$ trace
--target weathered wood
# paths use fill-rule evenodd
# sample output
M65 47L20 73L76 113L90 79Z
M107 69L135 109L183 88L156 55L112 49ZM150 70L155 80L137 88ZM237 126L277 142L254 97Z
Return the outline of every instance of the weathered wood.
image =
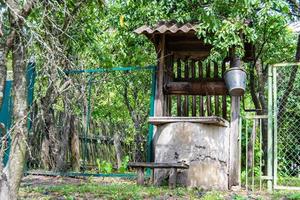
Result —
M172 115L171 111L172 113L172 97L170 94L168 97L168 116L171 116Z
M219 116L220 112L219 111L219 96L215 96L214 101L215 99L215 115L218 116Z
M211 110L211 96L209 95L206 96L207 100L206 98L207 102L206 100L207 106L207 116L211 116L212 115Z
M171 168L169 178L169 188L172 189L176 187L177 175L177 168Z
M219 96L216 95L214 98L215 111L215 115L218 116L219 114ZM214 62L214 78L218 78L219 74L218 76L218 66L216 62Z
M184 110L183 108L184 112L184 116L188 116L189 114L189 100L187 95L185 96L184 97ZM185 63L185 67L184 76L184 80L188 81L189 79L189 70L188 61L186 58Z
M204 96L208 94L211 95L224 95L228 94L228 91L224 82L222 81L213 81L209 82L171 82L165 85L164 90L166 94L179 94L184 95L182 94L197 95L202 95Z
M144 185L144 167L138 167L137 170L137 184L140 185Z
M163 80L165 61L165 35L162 35L159 42L159 50L158 48L159 54L159 60L157 74L157 82L155 100L155 116L163 116L164 97L163 90Z
M195 66L195 62L193 59L191 62L190 68L191 66L191 80L196 80L196 76L195 71L196 71Z
M182 116L181 105L181 95L177 95L177 114L178 116Z
M211 116L209 117L150 117L148 122L154 125L160 125L168 123L184 122L199 123L207 124L211 124L219 126L227 127L228 126L228 122L222 118L220 117L215 116Z
M132 162L128 163L128 166L132 168L171 168L188 169L189 167L190 166L184 163L163 163L147 162Z
M227 96L225 95L223 95L222 98L222 117L225 119L227 119L227 104L226 100ZM226 68L226 64L225 59L222 63L222 77L223 79Z
M189 105L188 96L186 96L188 95L184 96L184 103L183 101L184 106L183 111L184 111L183 114L184 116L188 116L189 114Z
M195 66L195 62L196 61L192 60L191 65L191 80L196 80L196 73ZM192 116L196 116L196 97L194 94L192 97Z
M222 97L222 117L225 119L227 119L227 100L226 102L227 97L228 96L224 95Z
M184 71L184 80L189 80L189 70L188 61L186 58L185 62Z
M240 97L235 96L231 96L231 118L230 139L230 149L229 170L229 187L233 186L240 185L240 172L239 155L240 151L239 146L239 126L240 104ZM240 58L236 55L235 50L236 49L231 49L230 52L230 57L231 59L230 63L230 67L240 67L241 63Z
M180 59L177 59L177 74L176 78L179 80L181 80L182 76L181 75L181 63Z
M192 116L196 116L196 96L192 96Z
M206 99L207 97L206 101L207 105L207 116L211 116L212 115L211 112L211 97L210 95L212 94L206 93L207 94ZM211 66L209 62L206 67L206 78L210 78L211 76L210 72Z
M200 98L199 101L200 106L199 110L199 114L200 116L204 116L204 109L203 102L204 104L203 100L203 96L198 97Z
M203 100L203 96L200 96L199 99L199 114L200 116L204 116L204 109L203 102L204 104ZM203 79L203 70L202 63L203 62L199 61L198 66L199 80Z
M209 52L205 51L181 51L177 50L179 51L172 51L172 54L173 52L175 58L186 59L184 58L189 57L191 59L201 59L201 60L205 58L209 55Z
M239 121L240 105L240 101L239 97L231 97L231 126L230 133L230 152L229 173L229 182L230 186L239 185L240 180L239 179L239 175L240 171L239 164Z
M175 79L174 64L174 55L171 55L170 60L170 64L171 76L171 80L174 80Z

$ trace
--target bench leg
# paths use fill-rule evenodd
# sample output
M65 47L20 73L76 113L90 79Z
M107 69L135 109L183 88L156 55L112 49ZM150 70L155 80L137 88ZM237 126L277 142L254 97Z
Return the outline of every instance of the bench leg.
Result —
M155 171L154 173L154 167L152 170L152 174L151 178L152 180L151 181L154 186L154 175Z
M144 168L140 167L142 168L138 168L137 171L137 184L140 185L144 185Z
M169 188L172 189L176 187L177 173L177 168L171 168L170 172L169 181Z

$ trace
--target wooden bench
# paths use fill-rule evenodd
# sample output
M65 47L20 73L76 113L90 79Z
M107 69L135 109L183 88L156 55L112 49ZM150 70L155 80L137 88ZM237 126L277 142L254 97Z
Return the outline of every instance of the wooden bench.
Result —
M177 169L188 169L189 167L187 164L183 163L157 163L151 162L153 163L147 162L130 162L128 165L129 167L138 169L137 170L137 184L140 185L144 185L144 169L147 168L151 168L152 170L152 176L153 174L152 180L154 181L153 176L154 178L154 169L157 168L171 169L169 179L169 186L170 188L174 188L176 186L177 174Z

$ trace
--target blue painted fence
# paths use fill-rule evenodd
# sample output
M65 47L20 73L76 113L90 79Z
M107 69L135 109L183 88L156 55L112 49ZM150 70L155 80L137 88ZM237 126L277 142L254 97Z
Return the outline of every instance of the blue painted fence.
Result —
M13 102L12 93L13 81L11 80L7 80L6 82L3 101L2 107L0 109L0 122L4 124L7 132L3 134L0 129L0 135L2 136L7 133L8 138L7 143L8 141L7 147L8 147L5 153L3 163L4 161L4 165L6 165L9 156L11 139L9 136L9 131L11 127L12 123ZM33 63L29 63L27 67L27 74L26 74L28 93L27 99L29 107L31 105L32 105L33 100L34 88L34 83L36 74L35 71L35 64ZM28 127L30 130L31 126L31 120L28 120Z

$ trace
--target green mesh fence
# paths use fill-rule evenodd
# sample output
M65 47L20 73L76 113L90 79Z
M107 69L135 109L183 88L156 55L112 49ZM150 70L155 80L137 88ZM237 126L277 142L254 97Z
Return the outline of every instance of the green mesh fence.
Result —
M153 111L153 107L155 87L155 66L147 67L126 67L109 69L81 70L74 70L67 73L72 80L72 84L70 88L59 97L54 107L54 113L56 130L57 134L61 135L62 140L56 142L61 143L66 131L65 121L68 114L72 116L74 123L73 132L77 133L79 137L80 167L80 172L91 173L105 173L103 174L127 173L126 164L129 161L149 161L151 152L152 127L148 123L149 116ZM31 151L32 155L29 159L28 170L35 169L44 169L40 150L43 142L43 124L39 127L38 125L34 133L32 139L33 146L38 148ZM70 147L64 157L68 165L72 162ZM73 170L68 166L66 166L66 171Z
M300 187L300 67L296 65L286 65L284 66L278 66L273 68L273 77L274 81L273 88L275 98L274 99L275 112L274 116L275 124L274 131L275 135L275 176L277 179L275 184L283 186L289 186Z

